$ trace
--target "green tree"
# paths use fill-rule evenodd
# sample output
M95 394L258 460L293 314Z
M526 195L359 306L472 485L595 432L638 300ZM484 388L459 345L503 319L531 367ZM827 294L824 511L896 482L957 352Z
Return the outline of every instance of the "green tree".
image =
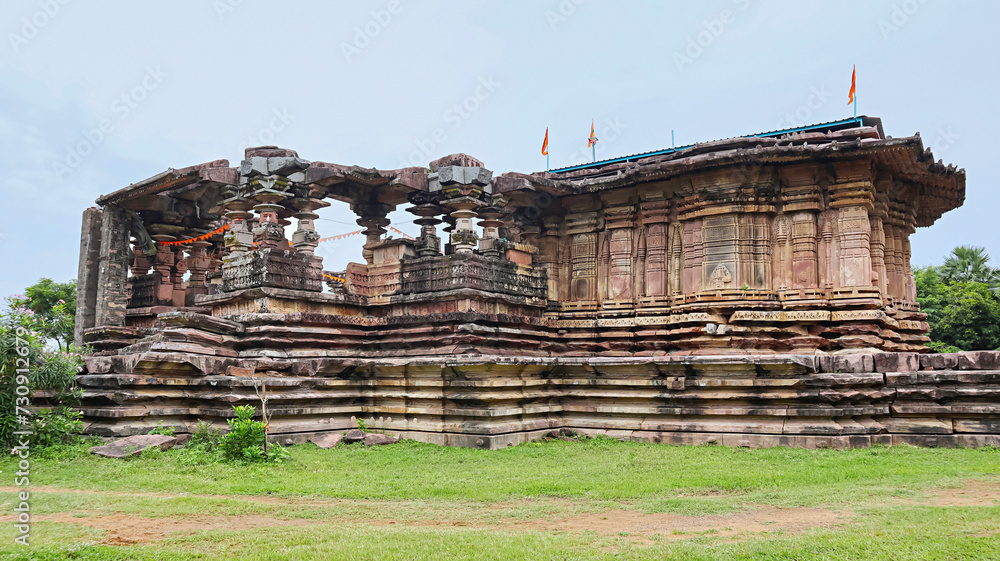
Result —
M942 299L947 303L940 312L940 316L931 329L931 339L966 350L991 350L1000 348L1000 302L987 284L978 282L954 282L944 286Z
M1000 271L989 266L990 257L986 252L985 248L974 246L957 246L945 260L940 270L943 282L974 282L987 284L991 287L996 287L1000 281Z
M944 296L946 285L941 280L940 267L929 266L912 269L916 288L916 299L921 307L921 311L928 315L928 322L932 328L940 321L941 313L947 303Z
M42 278L35 284L25 289L24 297L19 299L23 306L32 311L36 317L37 328L45 337L56 340L60 350L68 350L74 338L75 315L77 292L76 279L63 283L58 283L46 278Z

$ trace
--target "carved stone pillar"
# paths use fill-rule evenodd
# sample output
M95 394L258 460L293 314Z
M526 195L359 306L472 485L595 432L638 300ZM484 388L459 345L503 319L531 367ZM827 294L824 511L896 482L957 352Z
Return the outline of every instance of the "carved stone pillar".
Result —
M602 253L602 257L607 263L607 298L611 300L629 300L633 298L633 290L635 274L634 269L635 207L630 204L620 204L626 201L612 201L621 205L607 208L604 213L608 249L606 255Z
M254 211L258 213L258 224L253 230L255 244L258 250L267 249L274 249L286 251L289 249L283 226L279 223L279 212L285 209L278 203L289 196L285 191L289 185L287 181L277 177L263 177L256 179L253 184L258 187L254 192L254 198L261 202L253 207Z
M503 209L507 201L500 195L496 194L489 197L489 204L478 209L478 216L482 219L478 224L483 230L483 237L479 241L480 253L485 256L496 258L500 258L502 254L501 248L495 243L499 241L499 228L503 225L503 221L499 219L506 214Z
M293 233L292 244L296 251L313 256L321 236L316 232L314 220L319 216L313 211L329 206L328 202L314 196L293 199L292 205L299 211L293 215L297 220L297 230ZM316 193L309 193L310 196Z
M668 261L672 261L676 256L671 251L670 260L667 256L668 252L669 225L668 221L669 201L660 199L641 203L642 223L645 227L645 269L644 296L662 296L668 294Z
M684 225L681 223L670 223L668 230L668 239L670 246L670 263L668 271L668 292L670 296L680 295L682 292L682 282L684 267Z
M792 285L791 278L791 273L789 243L791 236L791 225L788 217L782 214L777 216L773 219L774 245L774 249L772 257L773 263L774 285L777 285L777 290L788 290Z
M836 212L831 210L822 212L819 214L820 229L818 255L819 255L819 286L823 289L829 289L833 287L835 275L834 270L836 260L834 257L834 244L833 237Z
M361 217L355 222L366 229L361 232L366 238L362 253L363 257L369 265L373 264L373 246L378 243L383 235L387 232L385 228L390 222L386 215L393 210L390 205L375 202L373 203L356 203L351 205L351 209Z
M174 287L172 277L176 256L172 246L162 245L157 242L167 242L176 240L173 235L155 233L151 236L157 243L157 252L153 264L153 274L156 284L153 290L153 303L157 305L168 305L172 303Z
M211 259L207 252L207 248L211 247L212 243L205 241L196 241L191 244L190 256L187 259L188 268L190 275L187 284L185 304L189 306L194 305L195 296L203 294L208 294L208 287L206 283L206 274L210 270L212 263Z
M598 297L598 232L602 225L597 212L579 212L566 215L566 231L569 237L570 245L569 251L570 279L570 300L575 301L595 301Z
M547 273L548 285L548 300L560 300L560 286L564 284L562 280L560 263L562 257L560 249L560 234L561 222L558 216L545 216L543 220L544 228L537 242L539 250L537 258L540 265Z
M682 292L688 294L696 293L702 291L702 274L704 250L702 242L702 221L699 217L684 222L684 237L683 241L684 253L684 276Z
M910 260L911 258L911 248L908 234L903 240L903 253L905 293L904 299L909 302L916 302L916 294L915 281L912 272Z
M417 241L416 252L419 257L431 257L441 254L440 238L436 234L436 225L442 222L437 216L442 214L446 210L435 202L436 198L426 192L416 191L408 196L410 203L414 205L406 210L419 217L413 222L421 227L421 233Z
M492 194L492 171L480 166L448 165L439 167L436 171L428 175L428 192L439 193L441 204L452 211L445 221L451 226L444 231L450 231L450 250L454 253L472 253L477 245L478 237L473 226L473 221L477 215L476 210L484 205L483 194Z
M814 213L810 211L796 212L792 218L791 234L792 242L792 287L797 288L816 288L818 284L817 272L818 266L816 220Z
M253 241L257 248L250 251L232 251L245 243L236 243L244 234L229 232L225 238L232 253L226 256L222 271L222 290L226 292L257 287L271 287L295 290L321 291L322 260L309 252L299 252L288 244L284 226L291 224L286 218L292 216L293 212L279 203L296 192L302 193L307 188L298 183L305 180L304 170L310 165L307 161L299 159L294 151L265 147L248 150L246 159L241 163L240 187L229 190L234 194L228 206L238 209L230 214L236 222L246 222L248 218L245 201L253 200L259 203L252 207L258 214L258 222L253 231Z
M127 304L127 284L129 241L131 226L131 218L122 208L109 203L103 209L101 217L101 232L95 305L95 326L125 326L125 311Z
M450 240L454 253L472 253L477 244L478 236L473 227L473 221L477 216L476 209L483 204L479 199L468 196L463 196L445 200L443 205L454 210L449 214L455 221L455 226L450 236Z
M170 300L171 305L178 307L184 307L186 299L186 290L183 278L187 270L187 261L184 254L184 249L178 246L174 251L174 263L170 270L170 277L172 288L172 292Z
M254 215L249 211L253 206L253 201L249 198L247 190L242 186L227 186L226 191L227 197L222 203L229 226L224 236L227 255L242 254L253 248L253 235L250 229L249 221Z
M884 299L888 296L888 278L885 259L885 246L886 242L882 218L874 215L870 217L871 227L871 244L870 248L873 267L873 285L878 287Z

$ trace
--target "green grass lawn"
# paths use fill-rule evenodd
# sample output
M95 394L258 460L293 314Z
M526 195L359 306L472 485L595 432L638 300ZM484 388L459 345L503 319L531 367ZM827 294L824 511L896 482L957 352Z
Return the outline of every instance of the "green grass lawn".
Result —
M124 461L97 458L76 447L33 458L31 480L33 522L30 549L13 544L14 459L0 458L7 528L0 552L14 559L666 559L1000 559L1000 452L996 449L923 449L903 447L850 450L740 449L717 447L681 447L595 439L531 443L496 451L447 448L406 441L396 445L368 448L356 446L322 450L310 444L291 447L292 461L276 466L238 466L207 462L200 456L173 450Z

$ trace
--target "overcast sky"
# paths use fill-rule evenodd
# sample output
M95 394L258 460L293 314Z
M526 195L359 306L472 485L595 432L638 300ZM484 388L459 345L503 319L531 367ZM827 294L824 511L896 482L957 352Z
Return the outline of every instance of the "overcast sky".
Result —
M0 226L0 296L15 293L44 276L63 281L76 278L81 214L99 196L166 170L224 158L237 166L247 145L274 144L295 150L305 159L391 169L426 162L459 151L480 159L496 173L545 169L539 145L548 126L552 167L590 161L585 140L595 120L601 158L670 147L672 129L678 145L845 118L852 65L858 66L859 113L882 117L887 135L908 136L918 131L937 157L968 170L966 205L912 236L913 265L936 264L957 244L984 245L1000 266L1000 240L995 227L1000 209L996 132L1000 3L933 0L795 2L728 0L681 3L548 0L490 2L189 0L163 2L56 0L5 0L0 6L0 189L4 211ZM360 236L320 245L327 269L342 269L347 261L360 261ZM328 236L358 229L345 205L324 210L319 233ZM396 211L394 225L413 236L418 230L408 212Z

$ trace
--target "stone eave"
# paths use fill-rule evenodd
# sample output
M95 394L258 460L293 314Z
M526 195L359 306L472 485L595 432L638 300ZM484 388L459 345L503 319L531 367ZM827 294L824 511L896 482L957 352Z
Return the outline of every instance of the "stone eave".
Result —
M138 197L152 195L175 189L187 187L205 181L220 183L235 183L236 177L236 170L230 167L227 159L214 161L179 169L169 168L163 172L98 198L95 202L101 206L112 204L118 204Z
M598 168L571 172L566 180L552 174L505 174L501 191L524 190L543 190L552 194L578 194L598 192L648 182L668 180L679 177L733 166L788 165L800 163L822 163L869 157L879 169L888 173L895 180L915 185L920 199L936 199L918 214L918 226L928 226L944 212L961 206L965 195L965 170L935 161L930 149L924 149L920 136L890 139L873 138L871 134L863 134L846 141L829 140L829 135L813 134L775 138L747 138L714 142L671 154L612 164ZM726 149L711 149L712 145Z
M416 167L388 170L382 170L321 162L312 162L306 173L305 183L326 188L327 197L349 203L366 202L376 199L387 204L397 205L405 203L410 192L427 190L427 169ZM379 191L373 197L372 189Z

